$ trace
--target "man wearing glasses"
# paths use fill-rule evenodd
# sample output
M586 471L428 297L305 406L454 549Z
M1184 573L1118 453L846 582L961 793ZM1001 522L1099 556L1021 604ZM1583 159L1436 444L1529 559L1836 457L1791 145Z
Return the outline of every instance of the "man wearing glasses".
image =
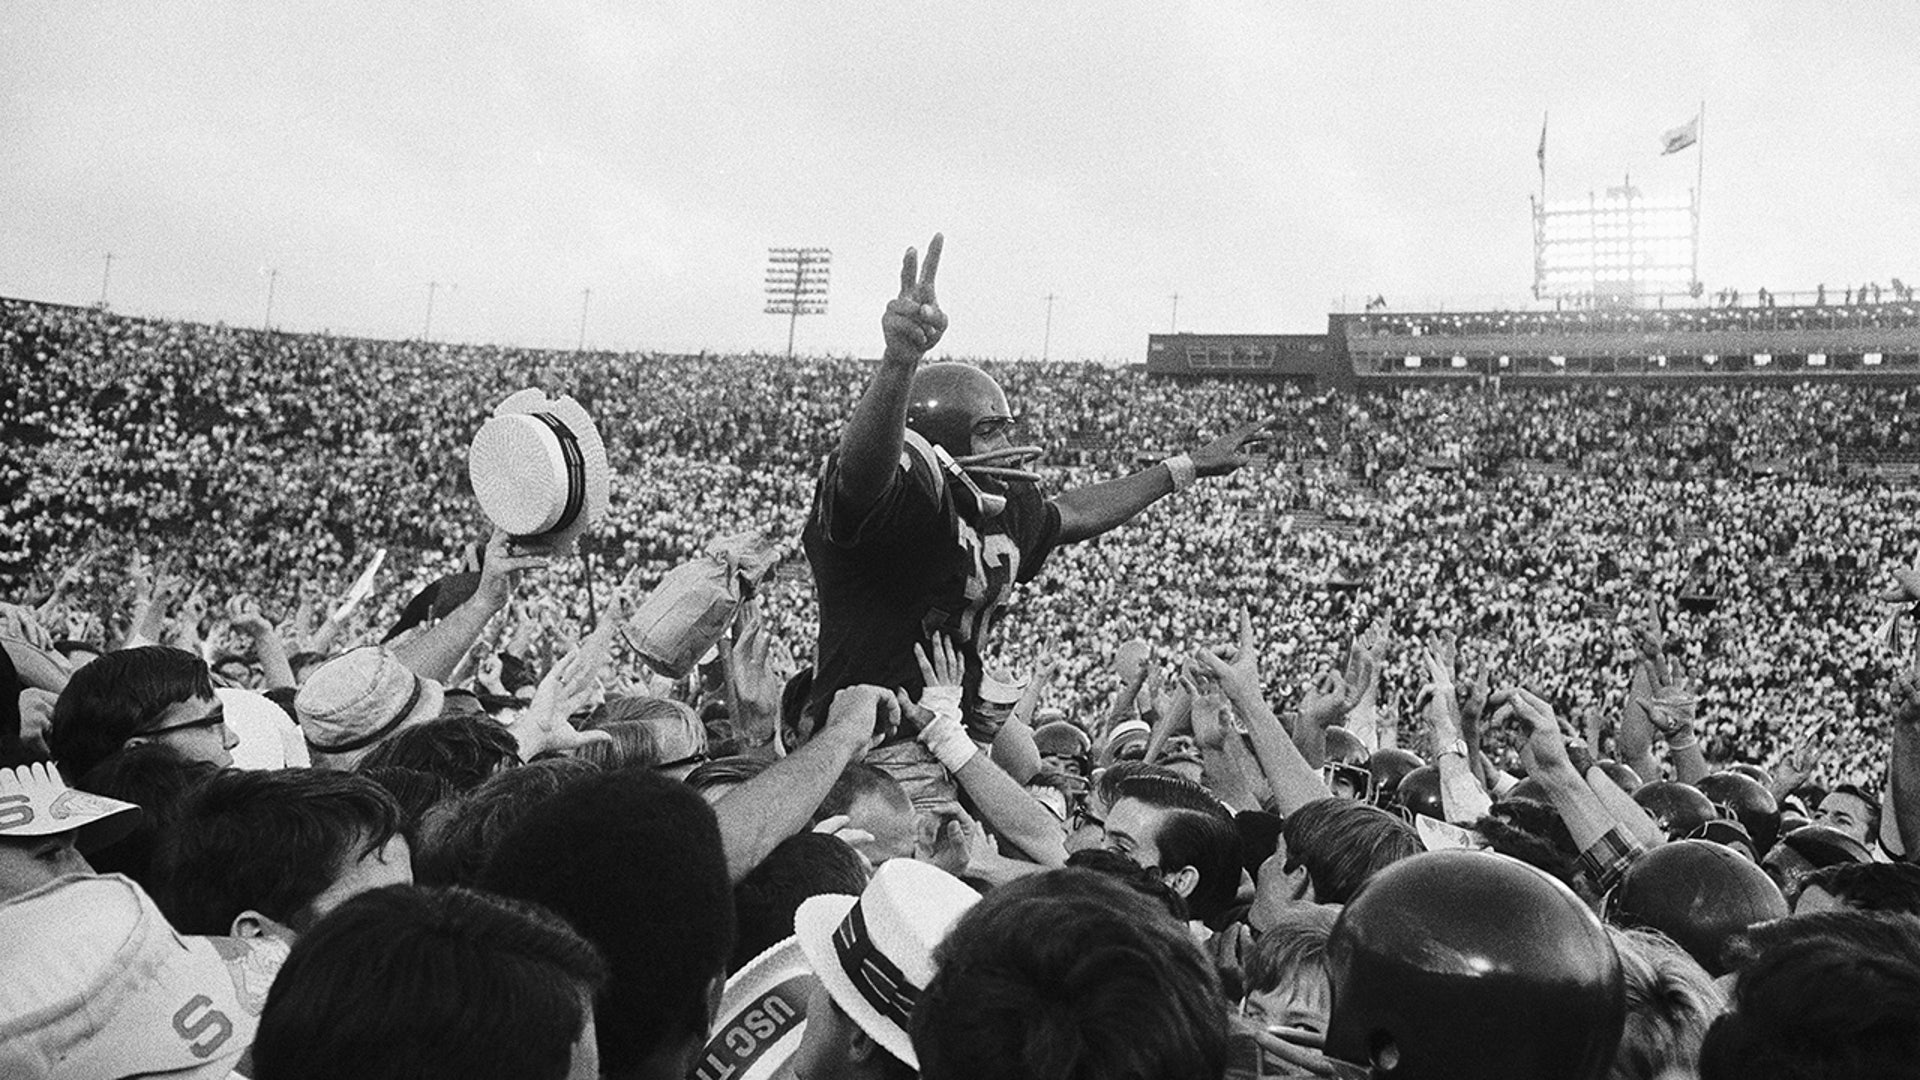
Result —
M226 725L221 701L215 694L207 664L191 652L163 646L145 646L108 653L76 672L56 702L47 739L62 774L75 783L94 767L124 747L152 743L166 744L188 759L228 767L237 739Z
M882 322L887 350L821 475L803 538L822 611L804 732L837 690L857 683L904 688L918 697L924 681L913 648L941 633L953 635L964 663L962 717L971 718L980 706L981 652L1014 583L1032 581L1055 546L1092 538L1124 523L1158 499L1189 486L1197 477L1229 474L1250 460L1247 445L1264 439L1263 422L1246 425L1189 454L1177 455L1138 473L1047 497L1025 466L1043 451L1014 441L1018 420L1000 386L986 372L962 363L920 364L948 327L934 290L943 238L933 237L923 265L911 248L903 259L900 296L888 304ZM916 779L890 767L916 797Z

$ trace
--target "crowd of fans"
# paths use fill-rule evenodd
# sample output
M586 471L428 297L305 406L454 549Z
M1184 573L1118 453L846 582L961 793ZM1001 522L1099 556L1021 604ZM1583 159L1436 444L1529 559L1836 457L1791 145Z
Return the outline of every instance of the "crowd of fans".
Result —
M1515 311L1398 313L1370 303L1364 313L1345 322L1349 337L1453 337L1475 335L1556 335L1871 328L1910 328L1920 324L1920 306L1914 303L1913 290L1896 280L1889 291L1874 283L1835 291L1840 294L1830 299L1825 284L1799 302L1780 305L1778 296L1761 288L1751 304L1743 305L1738 290L1722 290L1711 306L1663 308L1574 308L1549 311Z
M763 578L707 661L681 675L640 663L622 624L640 598L719 537L752 532L795 550L821 468L874 368L861 360L563 353L266 333L3 300L0 307L0 970L44 973L0 989L0 1074L40 1075L761 1077L1354 1076L1900 1076L1920 1064L1920 676L1899 613L1920 601L1920 492L1847 463L1842 452L1920 450L1908 388L1845 386L1315 392L1272 382L1149 380L1139 372L1068 364L984 364L1006 390L1050 492L1117 477L1251 417L1272 417L1273 439L1248 468L1194 485L1099 539L1058 549L1013 599L985 661L996 682L1025 690L1003 728L979 730L953 805L921 806L865 756L883 730L956 740L934 669L919 704L867 685L839 691L821 723L799 725L791 682L818 630L812 582L796 557ZM474 507L465 450L494 403L524 386L556 387L597 417L614 476L611 510L576 557L516 558Z

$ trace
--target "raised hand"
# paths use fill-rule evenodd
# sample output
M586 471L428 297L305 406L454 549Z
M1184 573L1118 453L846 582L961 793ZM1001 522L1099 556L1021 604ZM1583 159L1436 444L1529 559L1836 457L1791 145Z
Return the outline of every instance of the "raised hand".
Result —
M742 607L741 619L743 630L737 643L723 637L720 643L727 680L727 689L734 721L755 738L769 737L778 725L782 695L792 666L791 655L767 625L757 599Z
M1920 659L1895 678L1892 688L1892 715L1895 723L1904 727L1920 727Z
M1252 458L1251 446L1269 441L1271 430L1277 420L1269 418L1249 422L1215 439L1189 455L1198 476L1224 475L1235 471L1247 464Z
M893 692L876 686L862 684L838 690L829 705L823 732L838 732L855 739L858 748L852 760L859 761L875 736L886 737L898 728L902 715L902 702Z
M229 599L225 608L228 625L233 629L254 639L273 632L274 626L262 613L257 600L249 594L241 593Z
M496 611L505 606L511 597L516 578L523 572L546 568L550 562L545 556L534 554L515 554L510 544L510 537L507 531L495 528L487 545L485 563L475 593L475 598L490 605Z
M935 288L935 279L943 245L943 236L936 233L928 244L924 263L920 262L916 249L909 248L902 259L900 296L888 303L881 322L888 353L918 358L938 343L948 325L947 316L939 308Z
M1488 701L1493 710L1493 722L1499 724L1516 723L1527 737L1526 750L1530 753L1534 766L1544 769L1573 768L1567 750L1567 733L1563 724L1550 705L1525 688L1509 688L1494 693Z
M963 686L965 667L951 636L943 633L935 633L926 647L917 642L914 647L915 657L921 671L925 688Z
M1190 716L1191 726L1195 742L1201 747L1218 750L1227 744L1230 708L1227 698L1217 688L1195 693Z
M1920 603L1920 570L1898 568L1893 571L1896 583L1878 595L1879 600L1888 603Z
M610 644L612 624L604 621L587 639L564 657L542 679L531 702L513 729L520 744L522 760L530 760L542 752L568 752L592 742L611 742L611 734L604 731L579 732L571 725L570 716L588 706L598 688L598 674L605 661Z

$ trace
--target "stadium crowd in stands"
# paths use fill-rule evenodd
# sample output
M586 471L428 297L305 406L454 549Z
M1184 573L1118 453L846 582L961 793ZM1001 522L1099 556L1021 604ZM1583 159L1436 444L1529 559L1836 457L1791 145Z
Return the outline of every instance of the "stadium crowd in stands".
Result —
M1850 466L1847 453L1920 451L1909 389L1869 386L1314 391L1272 381L1168 380L1078 364L990 364L1047 496L1146 476L1149 507L1085 542L1043 552L966 664L932 633L909 688L850 684L803 708L820 607L798 547L862 397L924 353L880 361L554 352L255 332L0 300L0 971L0 1062L4 1076L757 1077L1914 1076L1920 1062L1920 654L1908 640L1920 589L1920 498L1908 483ZM598 420L613 484L608 512L574 556L523 547L485 520L468 479L468 445L498 401L528 385L570 395ZM786 560L749 586L701 662L665 671L634 647L632 613L719 538L756 532ZM886 766L886 747L919 742L950 793L930 803ZM1250 417L1267 420L1265 440L1227 465L1189 455ZM945 514L967 469L917 474ZM934 317L930 266L908 309Z

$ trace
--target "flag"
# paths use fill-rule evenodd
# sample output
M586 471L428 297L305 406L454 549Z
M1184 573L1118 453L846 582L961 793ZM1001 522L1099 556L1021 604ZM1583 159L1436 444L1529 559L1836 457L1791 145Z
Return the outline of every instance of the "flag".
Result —
M1668 155L1692 146L1698 141L1700 117L1697 113L1688 123L1664 132L1662 138L1663 145L1662 156Z
M1544 177L1547 131L1547 117L1543 113L1543 123L1536 156L1543 181Z

